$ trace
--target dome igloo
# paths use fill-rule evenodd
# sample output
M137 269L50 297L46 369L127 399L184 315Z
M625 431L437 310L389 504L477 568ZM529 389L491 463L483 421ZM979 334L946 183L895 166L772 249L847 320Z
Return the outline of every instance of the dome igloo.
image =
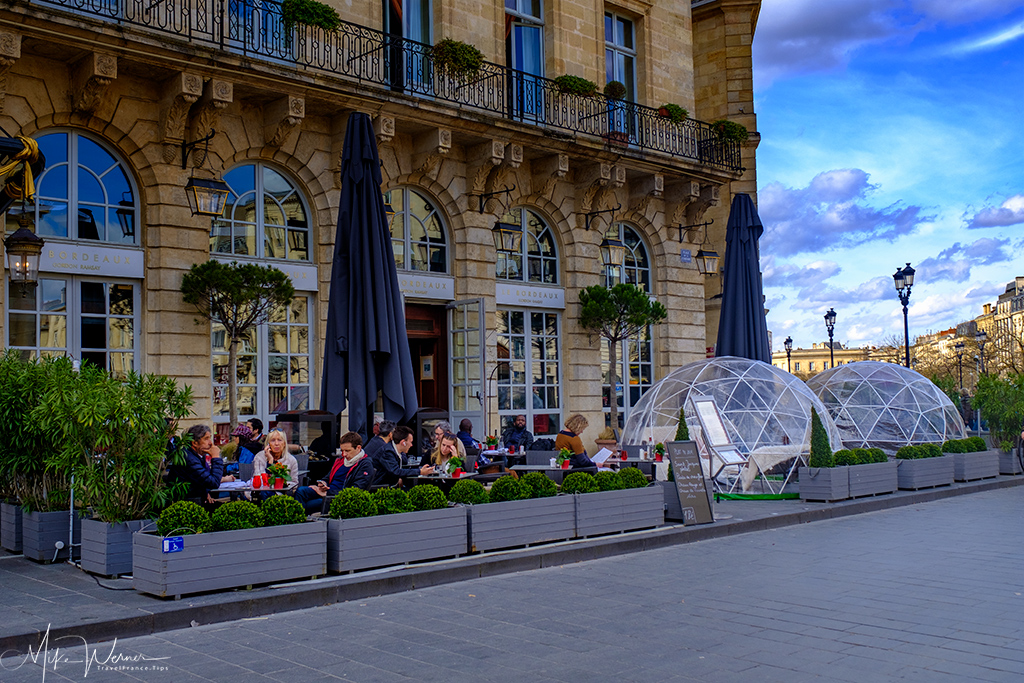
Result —
M965 425L954 404L934 383L917 372L900 365L875 361L860 361L828 370L809 379L806 384L823 402L841 434L844 448L880 448L890 454L908 444L937 443L965 437Z
M674 441L681 407L685 407L685 418L692 438L699 437L700 425L691 398L708 396L714 398L732 443L746 454L762 447L800 445L804 453L809 452L812 407L817 411L827 431L834 451L842 447L840 434L829 418L826 408L800 379L769 364L744 358L726 356L690 363L673 371L650 388L631 411L623 429L623 444Z

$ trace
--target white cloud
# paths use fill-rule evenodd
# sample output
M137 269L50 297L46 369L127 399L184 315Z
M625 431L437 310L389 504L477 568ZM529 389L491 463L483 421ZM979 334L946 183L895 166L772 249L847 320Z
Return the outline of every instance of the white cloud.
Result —
M1024 223L1024 195L1017 194L1009 198L998 207L986 207L972 217L969 221L967 227L974 228L1004 227Z

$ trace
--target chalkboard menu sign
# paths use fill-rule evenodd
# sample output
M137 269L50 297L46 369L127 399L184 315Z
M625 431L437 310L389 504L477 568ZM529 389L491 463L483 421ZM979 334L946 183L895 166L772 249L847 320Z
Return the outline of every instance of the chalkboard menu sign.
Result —
M682 512L684 525L712 523L714 521L711 509L710 497L701 464L696 442L692 441L666 442Z

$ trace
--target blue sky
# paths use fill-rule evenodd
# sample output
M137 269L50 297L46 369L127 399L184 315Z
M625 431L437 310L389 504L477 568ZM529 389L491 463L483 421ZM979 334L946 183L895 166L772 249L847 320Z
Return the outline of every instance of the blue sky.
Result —
M828 339L822 316L833 305L837 313L835 340L854 346L879 343L897 334L902 340L902 312L891 275L909 260L917 272L909 309L910 337L949 328L980 313L982 304L995 301L1007 282L1024 273L1024 48L1024 0L763 0L753 47L755 106L761 140L757 153L758 209L766 230L761 240L761 263L775 351L789 334L803 348Z

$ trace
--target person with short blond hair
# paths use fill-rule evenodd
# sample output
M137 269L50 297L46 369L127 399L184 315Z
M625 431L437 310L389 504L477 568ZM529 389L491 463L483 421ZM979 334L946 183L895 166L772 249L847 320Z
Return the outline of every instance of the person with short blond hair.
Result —
M556 436L555 443L556 450L567 449L571 452L570 460L572 469L592 469L596 472L597 466L588 456L584 448L580 434L587 428L589 424L586 418L580 414L574 414L565 421L564 429Z

